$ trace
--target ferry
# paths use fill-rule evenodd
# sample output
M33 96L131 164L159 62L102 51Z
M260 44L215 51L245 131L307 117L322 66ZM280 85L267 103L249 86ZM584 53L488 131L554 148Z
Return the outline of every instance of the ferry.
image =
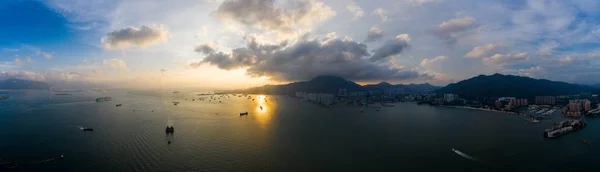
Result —
M96 98L96 102L110 101L113 99L110 97L99 97L101 98Z

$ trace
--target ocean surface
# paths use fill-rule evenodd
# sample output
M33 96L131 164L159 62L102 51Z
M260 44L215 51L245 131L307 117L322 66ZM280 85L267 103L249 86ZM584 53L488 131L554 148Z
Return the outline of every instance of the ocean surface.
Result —
M326 108L288 96L262 95L252 95L253 101L244 97L224 97L217 100L192 101L195 92L167 93L144 91L113 90L105 92L81 92L66 96L58 96L46 91L0 92L0 96L9 94L10 99L0 102L0 160L17 162L19 167L0 171L239 171L570 171L598 169L596 156L600 154L600 119L586 118L587 128L556 139L543 139L543 130L563 118L556 114L552 119L535 124L528 123L523 117L504 113L445 107L420 106L413 103L395 103L394 107L370 108L351 107L341 104ZM174 135L166 135L165 128L168 124L175 127ZM113 101L96 102L95 97L111 96ZM81 127L92 127L94 132L82 132ZM590 145L581 144L582 139L590 140ZM239 112L246 112L250 115L240 117ZM179 101L180 105L174 106L172 101Z

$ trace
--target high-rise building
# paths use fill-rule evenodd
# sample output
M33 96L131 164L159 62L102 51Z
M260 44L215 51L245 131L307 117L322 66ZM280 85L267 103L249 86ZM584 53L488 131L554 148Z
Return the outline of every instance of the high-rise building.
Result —
M535 99L535 103L539 105L555 105L556 101L556 100L555 96L536 96Z
M502 105L501 101L497 100L496 99L495 103L494 103L496 108L500 109L502 106Z
M444 94L444 101L447 102L452 102L458 100L458 95L456 94Z
M584 102L584 111L586 112L591 110L591 102L588 100Z

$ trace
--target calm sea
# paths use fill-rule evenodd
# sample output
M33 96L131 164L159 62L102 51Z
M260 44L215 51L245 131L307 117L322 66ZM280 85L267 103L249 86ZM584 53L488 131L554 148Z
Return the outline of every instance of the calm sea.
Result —
M529 124L523 117L502 113L442 107L421 106L411 103L396 103L394 107L370 108L349 107L340 103L332 108L323 108L312 103L286 96L266 96L266 102L260 95L252 95L253 101L244 97L224 97L217 100L192 101L194 92L174 94L131 91L88 92L74 93L70 96L56 96L46 91L0 92L13 97L0 103L0 158L4 161L15 161L19 167L0 171L271 171L568 171L588 169L598 169L596 155L600 154L600 122L596 119L586 119L589 127L557 139L543 139L542 130L563 117L557 116L537 124ZM97 103L94 99L101 96L112 96L112 101ZM174 135L167 135L164 128L172 124L175 128ZM92 127L94 132L82 132L81 127ZM579 142L585 138L592 144L587 146ZM238 113L247 111L250 115L240 117ZM456 149L464 153L464 157L451 150ZM174 106L172 101L179 101L180 105ZM64 159L57 159L59 155L64 155Z

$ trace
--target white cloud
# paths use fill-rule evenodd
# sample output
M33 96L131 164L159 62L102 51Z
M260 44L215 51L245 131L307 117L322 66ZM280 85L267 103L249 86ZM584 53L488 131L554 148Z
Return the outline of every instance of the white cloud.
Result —
M142 47L158 43L167 41L171 35L169 33L163 25L151 25L149 26L143 25L139 28L133 27L129 27L111 32L106 34L101 40L102 45L107 48L126 48L133 45Z
M44 52L40 50L37 50L36 53L38 55L40 55L46 59L51 59L53 58L55 53L53 52Z
M449 57L445 56L437 56L437 57L430 59L426 58L421 61L420 66L424 67L440 61L446 60Z
M26 71L16 70L12 70L10 71L2 71L0 74L0 79L15 78L27 80L39 81L43 81L45 80L45 76L43 74L35 73L37 72Z
M471 51L466 54L465 57L470 58L477 58L490 54L496 53L496 52L498 49L503 47L503 45L497 44L486 44L488 45L474 47Z
M383 37L383 32L380 28L376 27L371 27L367 34L367 39L366 37L365 42L372 42L381 40Z
M444 21L435 27L434 27L433 31L434 35L445 41L445 43L452 45L456 43L458 39L468 36L469 31L471 31L476 28L475 18L469 16L461 18L457 18L446 21Z
M30 58L32 57L27 56L26 59L27 64L28 63L31 63L36 62Z
M271 30L290 33L299 30L311 30L313 24L323 21L337 14L332 9L321 2L307 1L290 1L294 3L288 4L288 8L282 8L272 0L254 0L250 1L246 0L225 0L220 5L217 10L212 12L211 15L219 19L227 21L233 21L247 26L259 28L265 30Z
M353 20L354 19L356 19L361 17L365 14L364 13L363 9L354 2L351 2L346 8L348 12L350 12L354 14Z
M381 8L376 8L378 9L375 9L373 13L374 15L378 15L381 19L382 23L383 22L387 21L389 12L388 11Z
M111 69L123 71L127 71L128 69L126 62L120 59L113 58L111 59L105 59L103 62L103 64Z
M501 65L512 62L517 61L523 60L527 59L529 53L523 52L520 53L514 54L496 54L490 57L482 59L482 62L487 65Z
M540 66L536 66L526 69L519 69L518 71L519 75L521 75L531 77L535 77L540 74L538 73L544 72L544 68Z
M600 52L590 52L586 55L588 55L588 57L600 57Z
M426 3L438 3L443 1L441 0L407 0L407 2L411 3L409 4L418 5L422 5Z
M26 63L19 58L17 56L14 60L14 64L21 66L25 64Z
M554 49L558 47L560 45L555 41L549 41L542 43L538 48L538 54L543 55L551 55L553 50Z

